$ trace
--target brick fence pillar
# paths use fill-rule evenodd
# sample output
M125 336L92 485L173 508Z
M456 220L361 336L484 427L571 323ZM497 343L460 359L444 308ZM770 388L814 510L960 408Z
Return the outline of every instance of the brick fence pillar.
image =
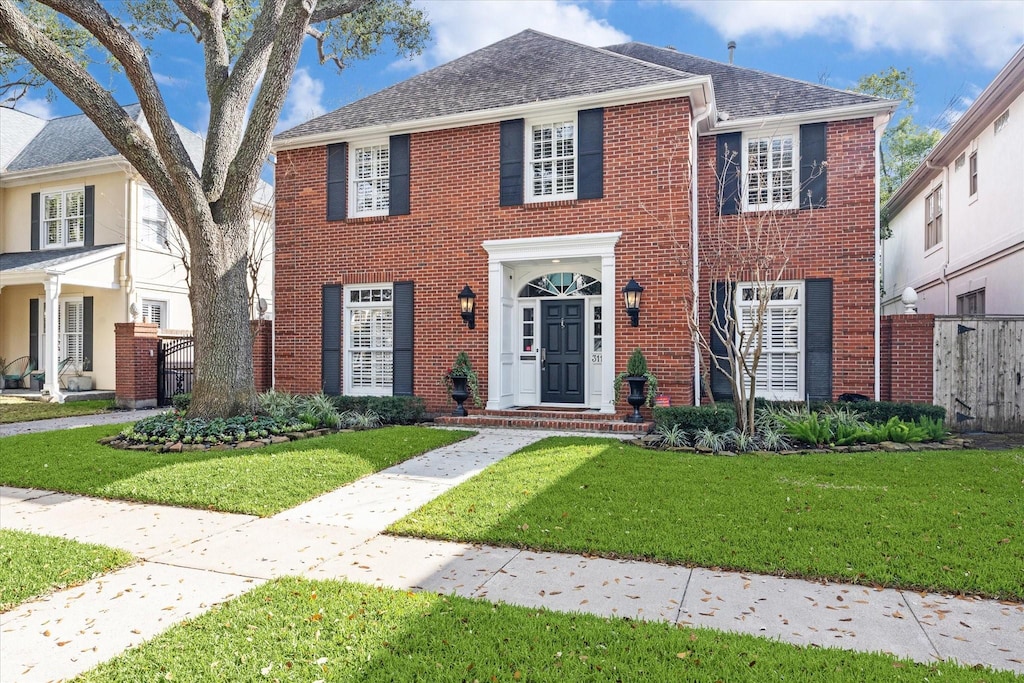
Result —
M886 401L932 403L934 399L933 384L934 328L935 316L927 314L882 316L880 323L880 361L881 399Z
M273 387L273 322L268 320L253 320L251 324L253 343L253 361L254 379L256 391L262 393Z
M159 346L158 327L156 323L115 323L116 401L118 407L131 409L157 406L157 355Z

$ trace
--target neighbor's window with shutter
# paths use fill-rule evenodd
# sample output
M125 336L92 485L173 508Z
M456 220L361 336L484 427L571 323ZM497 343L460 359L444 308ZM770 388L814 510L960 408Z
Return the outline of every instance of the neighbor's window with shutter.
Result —
M389 210L390 186L390 145L386 140L380 143L362 146L351 145L350 172L350 216L359 217L387 215Z
M526 175L527 201L545 201L575 199L577 192L577 124L575 118L568 120L533 124L526 127L526 150L527 164Z
M143 322L155 323L160 328L165 327L165 314L164 312L166 303L162 301L148 300L142 300L141 312Z
M61 313L59 323L59 338L58 361L70 357L76 364L80 364L84 361L83 354L84 306L82 299L71 299L61 301Z
M152 190L143 187L141 214L142 222L141 237L143 241L151 245L163 248L167 248L168 226L168 217L165 209Z
M942 186L940 185L925 197L926 223L925 246L926 251L940 244L943 239L943 227Z
M779 283L769 289L749 283L740 283L737 287L738 296L736 301L739 329L746 335L754 334L758 317L759 303L762 296L768 297L764 315L761 354L756 375L756 395L770 400L802 400L804 393L803 351L804 343L804 282L795 281ZM753 349L747 359L753 361Z
M394 341L393 290L391 284L346 287L344 301L345 326L343 331L345 355L344 362L344 393L352 395L391 395L393 387L393 351Z
M42 229L46 247L66 247L83 245L85 238L85 193L83 189L46 193L41 196L41 207Z
M795 133L787 133L768 137L754 138L749 136L745 140L743 161L744 168L746 208L755 210L796 208L797 149Z

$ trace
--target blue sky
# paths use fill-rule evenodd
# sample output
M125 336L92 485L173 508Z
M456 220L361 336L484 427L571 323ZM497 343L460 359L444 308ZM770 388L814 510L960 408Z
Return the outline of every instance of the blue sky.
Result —
M1024 0L905 0L901 2L734 0L714 2L676 0L416 0L431 19L433 37L424 54L414 60L398 60L390 47L374 59L351 66L341 74L332 66L318 64L313 44L306 44L279 129L296 125L434 66L528 28L597 46L635 40L727 62L727 41L736 40L735 64L843 89L851 87L860 76L892 66L911 68L918 87L915 122L944 129L962 113L1024 42ZM203 90L201 49L190 39L159 40L153 58L153 67L174 119L203 133L208 112L195 96ZM72 104L60 97L48 103L38 94L19 103L19 108L47 117L78 113ZM123 104L138 100L121 78L104 73L100 82L111 84Z

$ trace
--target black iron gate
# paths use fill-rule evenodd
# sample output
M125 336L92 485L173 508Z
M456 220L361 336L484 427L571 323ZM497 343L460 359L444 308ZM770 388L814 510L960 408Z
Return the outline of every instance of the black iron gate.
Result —
M161 339L158 352L157 365L157 401L160 406L171 405L173 396L183 393L191 393L194 375L194 340L190 337L184 338Z

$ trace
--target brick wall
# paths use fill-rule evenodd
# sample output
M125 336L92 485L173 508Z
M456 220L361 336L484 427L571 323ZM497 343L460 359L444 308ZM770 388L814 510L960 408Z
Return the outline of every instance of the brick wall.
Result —
M115 396L118 407L130 409L157 406L156 372L159 341L157 334L158 326L154 323L115 323Z
M884 315L880 322L881 399L887 401L932 403L934 398L933 387L933 343L935 315Z

